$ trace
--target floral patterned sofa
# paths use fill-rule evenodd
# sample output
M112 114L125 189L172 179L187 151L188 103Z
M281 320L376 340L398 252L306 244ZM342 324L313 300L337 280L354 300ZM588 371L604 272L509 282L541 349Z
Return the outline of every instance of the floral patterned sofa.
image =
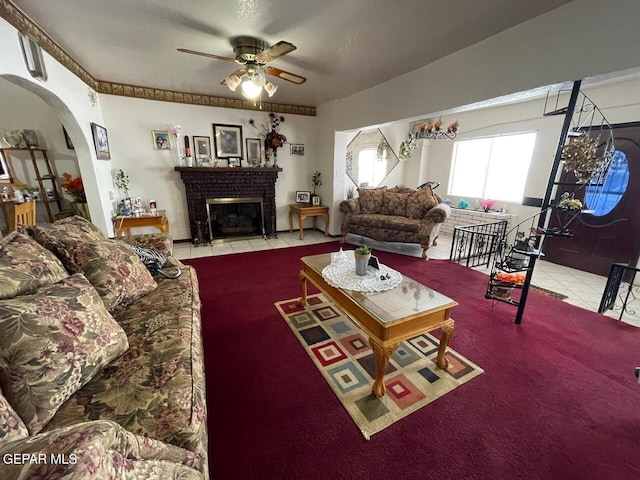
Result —
M361 235L378 241L412 243L419 243L422 247L422 258L427 259L427 251L430 245L435 245L441 225L449 216L451 212L450 206L442 202L440 197L433 192L429 185L419 190L406 187L395 187L391 188L383 187L372 189L358 188L358 198L345 200L340 203L339 208L343 215L341 226L341 242L345 242L345 238L348 233Z
M126 242L167 254L166 266L180 267L182 273L177 279L151 275L138 256L123 241L107 239L99 229L81 217L68 217L49 226L22 227L22 231L0 239L0 479L13 479L204 479L208 478L205 384L198 281L194 270L171 257L172 241L168 235L159 234L125 237Z

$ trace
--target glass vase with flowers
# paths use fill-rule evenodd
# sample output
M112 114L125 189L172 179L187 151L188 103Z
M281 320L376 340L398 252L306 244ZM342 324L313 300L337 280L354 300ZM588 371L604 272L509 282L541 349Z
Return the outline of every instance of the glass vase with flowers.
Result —
M62 180L61 185L66 194L72 197L73 201L71 202L71 206L75 214L90 220L89 210L87 203L85 190L82 179L80 175L74 177L74 176L67 172L62 174Z
M287 137L280 132L281 125L285 120L285 118L272 112L269 115L270 120L268 123L258 124L252 118L248 122L259 132L260 136L264 138L265 154L267 159L272 159L274 168L277 166L277 154L278 148L282 147L287 141Z

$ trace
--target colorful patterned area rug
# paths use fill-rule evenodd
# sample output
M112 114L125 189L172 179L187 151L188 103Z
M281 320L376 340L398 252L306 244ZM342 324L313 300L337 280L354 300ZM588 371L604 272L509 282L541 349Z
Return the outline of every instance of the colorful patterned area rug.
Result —
M276 302L276 307L312 360L361 431L366 439L482 373L481 368L450 348L446 352L450 366L445 370L438 368L435 363L439 340L427 333L402 342L392 356L385 378L386 395L379 399L372 394L371 390L375 375L375 360L366 334L322 294L310 295L306 307L298 305L298 299Z

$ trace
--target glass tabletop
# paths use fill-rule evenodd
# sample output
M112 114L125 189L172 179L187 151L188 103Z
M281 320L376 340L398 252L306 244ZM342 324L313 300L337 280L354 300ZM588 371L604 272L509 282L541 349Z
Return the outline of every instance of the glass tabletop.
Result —
M426 313L456 306L457 302L422 284L404 275L399 286L393 289L381 292L366 293L345 289L339 289L346 294L355 302L372 314L382 323L389 323ZM306 265L321 275L324 268L331 263L332 253L301 257L301 261ZM353 255L353 251L344 251L348 255Z

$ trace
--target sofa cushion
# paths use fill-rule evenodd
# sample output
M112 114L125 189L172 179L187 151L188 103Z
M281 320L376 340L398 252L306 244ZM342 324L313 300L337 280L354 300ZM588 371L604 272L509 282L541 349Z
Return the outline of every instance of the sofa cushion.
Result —
M384 199L381 211L382 214L391 215L402 216L406 216L406 205L409 195L405 193L398 193L388 190L384 192Z
M11 406L0 390L0 447L5 444L14 440L28 437L29 433L24 423L20 417Z
M97 237L91 228L86 227L87 221L83 219L86 224L60 221L49 227L35 226L28 229L34 239L55 253L70 273L83 273L99 293L109 311L123 308L156 288L156 283L138 255L120 241ZM72 234L67 236L67 229L71 230Z
M0 301L0 329L3 333L0 337L0 385L8 401L23 420L30 434L38 433L67 399L112 360L122 354L128 347L127 337L124 331L107 311L97 292L82 274L75 274L53 285L42 288L35 293Z
M384 187L381 187L372 189L362 188L358 188L358 198L360 205L361 213L366 214L377 214L381 213L384 199L384 193L388 187Z
M13 232L6 237L0 239L0 299L6 299L34 291L43 286L54 284L69 275L55 255L32 239L20 233Z
M414 219L422 219L430 209L434 207L440 203L434 194L430 186L426 186L409 196L407 200L407 217Z
M354 216L351 222L354 227L365 227L369 229L380 229L413 232L417 233L420 229L420 222L416 220L400 216L377 214L371 214L369 215L362 215Z

